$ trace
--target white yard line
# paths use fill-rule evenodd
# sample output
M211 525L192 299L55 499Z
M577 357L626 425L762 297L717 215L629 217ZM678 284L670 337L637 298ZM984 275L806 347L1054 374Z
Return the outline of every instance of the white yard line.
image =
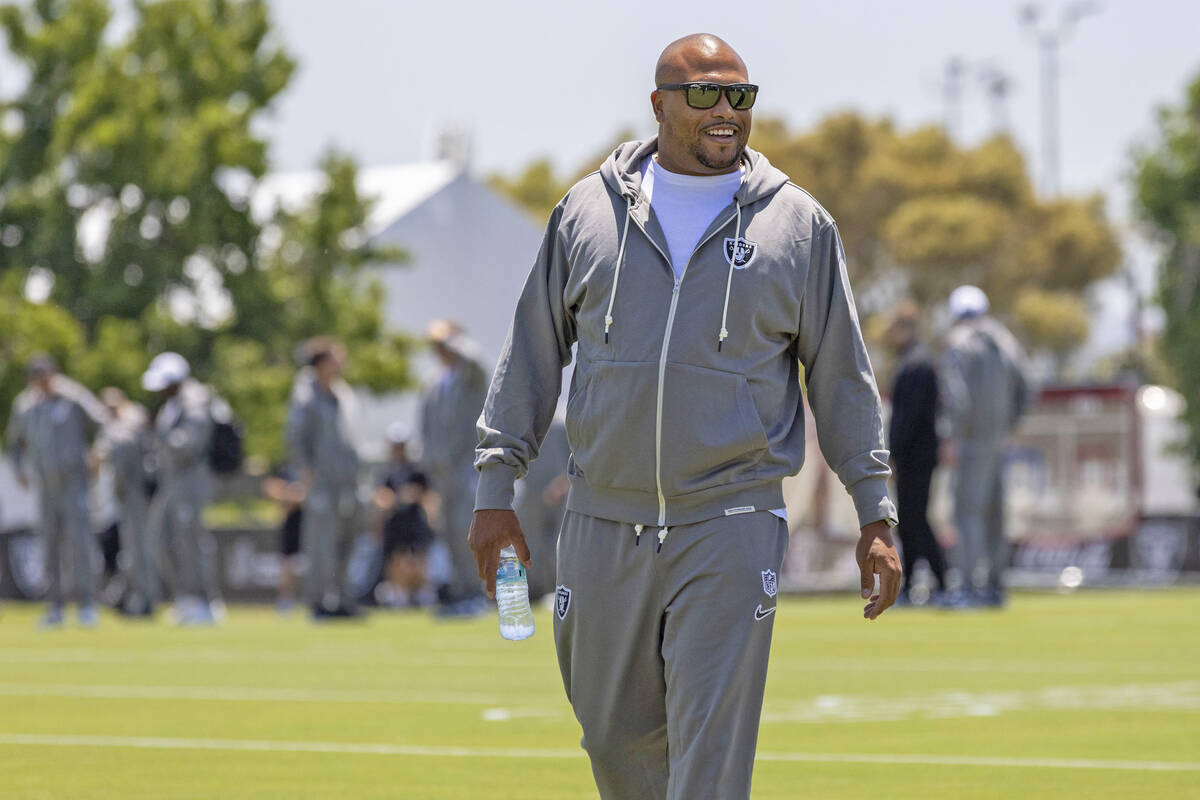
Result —
M82 663L109 664L191 664L200 663L242 665L277 664L331 665L341 667L365 667L391 665L434 666L440 669L475 668L478 662L459 653L416 651L400 652L377 649L346 649L318 648L294 650L264 649L260 652L229 648L181 647L128 652L89 648L20 648L0 652L0 664ZM1036 674L1127 673L1168 674L1186 672L1188 665L1149 661L1017 659L874 658L870 660L831 658L777 660L771 666L772 673L805 672L843 672L847 671L909 673L988 673ZM530 665L546 663L547 657L531 653L506 653L506 659L513 658ZM493 654L493 650L472 651L483 657Z
M1019 690L976 690L954 689L899 695L853 694L825 694L793 701L768 700L762 716L763 724L814 724L900 721L914 719L946 719L995 716L1008 713L1047 710L1085 712L1110 711L1169 713L1195 713L1200 711L1200 680L1155 684L1078 685ZM561 695L555 689L552 695L534 691L520 695L528 705L510 706L515 695L476 694L453 691L394 690L385 688L338 689L291 687L128 684L0 683L0 697L51 697L114 700L268 702L360 704L428 704L479 708L484 721L565 716Z
M92 650L84 648L39 650L30 648L0 652L0 664L132 664L136 665L159 664L285 665L326 666L365 668L377 666L428 666L440 669L476 669L479 662L439 653L400 653L358 652L351 650L275 650L259 652L252 650L192 648L167 649L139 652L114 652L107 650ZM547 663L547 659L533 658L510 660L506 657L506 662L533 665Z
M763 714L763 723L808 723L897 721L911 719L941 719L995 716L1006 713L1047 710L1066 711L1113 711L1168 713L1194 713L1200 711L1200 681L1182 681L1160 684L1077 685L1023 690L946 690L903 695L850 695L828 694L793 702L768 703Z
M583 751L575 749L532 749L403 745L384 743L258 740L11 733L0 733L0 745L19 746L92 747L140 749L352 754L421 757L533 759L568 759L583 758ZM1181 762L1052 758L1017 758L978 756L948 756L921 754L900 754L781 752L764 752L757 755L758 761L990 767L1111 770L1173 772L1200 772L1200 762Z
M105 699L212 700L258 702L266 701L355 703L444 704L479 706L500 706L513 698L494 695L476 695L460 692L399 692L388 690L324 690L266 687L175 686L71 684L30 684L2 683L0 687L0 696L25 697L60 697Z

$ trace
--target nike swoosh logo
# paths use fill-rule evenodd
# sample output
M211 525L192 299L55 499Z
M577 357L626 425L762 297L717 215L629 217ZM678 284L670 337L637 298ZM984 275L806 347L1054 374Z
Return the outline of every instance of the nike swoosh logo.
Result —
M754 613L755 620L761 620L771 615L776 611L776 607L771 607L764 610L760 603Z

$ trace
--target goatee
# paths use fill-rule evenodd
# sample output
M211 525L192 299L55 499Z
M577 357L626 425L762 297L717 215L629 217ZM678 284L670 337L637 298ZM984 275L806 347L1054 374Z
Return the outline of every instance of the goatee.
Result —
M693 154L699 163L707 168L717 170L726 170L732 167L740 161L744 151L744 145L738 147L734 154L726 159L721 159L717 160L709 157L702 147L697 147Z

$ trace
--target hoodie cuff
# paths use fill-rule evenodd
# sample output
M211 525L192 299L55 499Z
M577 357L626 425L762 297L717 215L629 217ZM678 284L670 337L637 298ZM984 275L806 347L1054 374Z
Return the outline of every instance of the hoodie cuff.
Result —
M899 523L896 508L888 496L887 479L881 476L862 480L854 485L851 492L858 516L860 528L877 521L883 520L893 527Z
M481 466L475 501L475 510L494 509L514 510L514 484L517 477L517 468L501 463L490 463Z

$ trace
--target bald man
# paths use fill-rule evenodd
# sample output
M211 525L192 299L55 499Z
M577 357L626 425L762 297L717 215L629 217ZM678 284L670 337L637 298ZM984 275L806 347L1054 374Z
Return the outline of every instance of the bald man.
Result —
M499 549L512 544L524 562L554 554L530 552L512 506L514 479L526 473L553 418L564 367L578 348L565 421L570 445L568 510L558 542L555 636L561 672L603 800L735 800L749 796L781 562L788 542L780 482L800 469L805 454L801 364L824 453L853 497L862 528L858 551L866 618L874 620L895 600L902 570L888 530L897 519L887 492L881 405L855 313L838 233L831 217L817 202L746 145L757 88L736 51L715 36L700 33L670 44L659 59L650 103L660 129L657 138L620 145L600 169L574 185L553 211L480 417L476 508L469 540L489 593L493 595Z

